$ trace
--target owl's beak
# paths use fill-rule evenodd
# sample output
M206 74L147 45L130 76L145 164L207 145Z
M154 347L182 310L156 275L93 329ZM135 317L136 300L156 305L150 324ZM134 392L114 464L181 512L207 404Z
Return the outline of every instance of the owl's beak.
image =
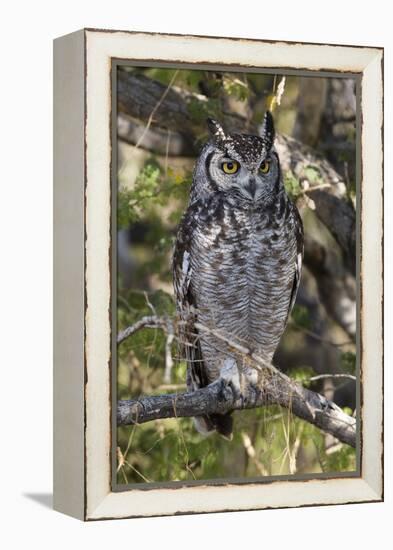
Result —
M245 189L248 195L253 199L255 198L256 188L256 181L254 177L250 177L248 182L246 186L245 184Z

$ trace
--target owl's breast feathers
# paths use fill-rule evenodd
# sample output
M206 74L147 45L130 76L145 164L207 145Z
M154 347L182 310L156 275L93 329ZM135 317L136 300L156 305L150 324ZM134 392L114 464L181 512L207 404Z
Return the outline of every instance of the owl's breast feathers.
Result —
M299 283L303 250L303 231L301 219L296 208L283 191L277 197L274 203L268 206L258 205L239 207L231 197L218 193L190 204L179 228L174 255L174 283L179 315L186 321L182 326L182 337L189 366L188 375L188 386L193 389L204 386L218 377L224 359L229 356L224 344L211 334L198 335L193 324L195 318L205 326L219 330L230 337L234 337L270 361L282 335L290 312L294 304Z

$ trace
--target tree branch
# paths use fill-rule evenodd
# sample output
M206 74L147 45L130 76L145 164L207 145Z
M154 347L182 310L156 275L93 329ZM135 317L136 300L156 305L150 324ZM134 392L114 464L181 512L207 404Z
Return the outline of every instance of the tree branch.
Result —
M151 328L167 330L168 324L168 319L154 315L143 317L135 323L119 333L117 337L117 343L119 344L133 334L138 331L144 328Z
M215 414L224 414L234 410L241 410L276 404L280 405L291 410L294 415L314 425L352 447L356 447L356 420L345 413L331 402L327 401L324 397L293 382L288 378L285 383L282 377L271 376L260 388L248 387L245 394L238 398L234 396L230 387L224 384L220 379L206 387L192 392L145 397L134 400L122 400L118 402L117 416L118 425L140 424L160 418L187 417Z
M224 414L231 411L254 408L268 405L277 404L291 410L294 415L333 435L341 441L355 448L356 442L356 420L345 413L333 403L317 393L303 387L247 348L221 332L204 326L199 323L194 324L198 331L210 331L217 338L226 343L229 348L242 356L248 365L258 370L261 375L257 386L247 385L241 396L234 395L231 388L219 379L208 386L191 392L144 397L133 400L122 400L117 403L117 425L140 424L159 418L186 417L215 414ZM145 317L119 334L118 343L142 328L149 327L166 329L168 320L161 317L151 316Z

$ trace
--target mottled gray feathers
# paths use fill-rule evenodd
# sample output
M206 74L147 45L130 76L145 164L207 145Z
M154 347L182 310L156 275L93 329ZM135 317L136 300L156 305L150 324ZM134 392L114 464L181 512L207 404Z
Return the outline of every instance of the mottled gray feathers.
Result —
M210 120L208 124L212 139L203 149L196 163L189 204L178 230L173 262L174 282L178 311L181 318L181 337L188 366L187 385L190 390L195 390L221 378L226 385L240 379L240 391L244 384L256 383L256 373L243 365L244 361L209 332L197 333L195 321L241 342L270 362L282 335L295 300L300 278L303 243L302 223L296 207L287 196L282 182L278 156L273 148L274 126L271 114L266 112L259 136L240 134L227 134L217 121ZM197 429L204 433L214 430L229 438L233 424L229 415L201 416L196 422ZM239 162L238 172L234 175L222 173L222 159L229 159ZM266 174L255 175L264 156L269 159L270 169ZM233 376L224 375L224 365L229 361L235 366ZM248 194L249 180L255 181L258 176L256 194Z

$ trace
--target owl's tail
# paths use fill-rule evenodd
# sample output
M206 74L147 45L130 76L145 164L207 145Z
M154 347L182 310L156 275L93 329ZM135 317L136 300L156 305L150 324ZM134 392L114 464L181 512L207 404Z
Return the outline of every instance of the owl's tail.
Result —
M230 412L225 414L214 414L207 416L199 416L194 418L194 423L197 431L203 435L208 435L215 431L228 440L232 440L233 434L233 420Z

